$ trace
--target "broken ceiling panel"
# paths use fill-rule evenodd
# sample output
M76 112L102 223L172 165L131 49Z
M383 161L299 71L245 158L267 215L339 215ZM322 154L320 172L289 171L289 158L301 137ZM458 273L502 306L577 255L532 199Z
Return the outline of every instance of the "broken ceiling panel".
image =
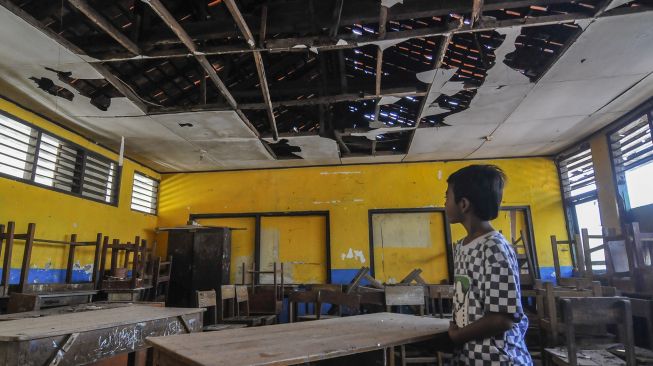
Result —
M256 138L255 134L249 129L235 112L231 111L211 111L207 112L191 112L172 114L151 115L151 118L165 126L176 134L191 141L232 138Z
M532 88L533 84L521 84L512 86L498 87L490 87L482 86L479 88L468 109L448 116L443 121L451 126L472 125L496 125L504 121L520 104Z
M298 150L292 153L305 160L317 163L323 163L338 164L340 161L338 146L336 142L332 139L322 137L315 135L313 136L300 136L282 137L282 139L288 140L287 145L298 148ZM269 142L274 143L273 139L264 139Z

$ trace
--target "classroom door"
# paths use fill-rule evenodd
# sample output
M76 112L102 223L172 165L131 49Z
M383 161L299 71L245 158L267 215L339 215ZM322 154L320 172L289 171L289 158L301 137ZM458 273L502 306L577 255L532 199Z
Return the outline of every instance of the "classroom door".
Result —
M202 219L196 220L201 224L207 226L219 226L232 228L231 257L230 284L238 284L242 283L242 264L245 263L246 269L251 269L254 257L255 237L256 226L254 217L246 217L244 218L220 218ZM245 283L251 283L251 274L246 273Z
M372 213L372 238L374 262L374 277L381 282L390 283L395 283L400 281L414 269L418 268L422 270L421 277L428 283L436 284L448 279L448 262L446 244L444 212L404 212L402 213Z
M326 216L265 216L261 218L260 259L260 269L265 270L271 270L274 262L279 267L280 263L284 263L284 282L290 284L318 284L327 282L327 272L330 270L327 265ZM272 283L272 275L260 275L260 283L267 284Z

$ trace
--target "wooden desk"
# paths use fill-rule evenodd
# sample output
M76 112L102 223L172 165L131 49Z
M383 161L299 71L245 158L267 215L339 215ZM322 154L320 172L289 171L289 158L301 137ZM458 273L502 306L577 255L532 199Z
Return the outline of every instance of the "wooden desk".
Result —
M203 366L226 365L294 365L367 352L382 350L396 346L432 339L435 335L446 332L449 326L449 320L390 313L377 313L342 318L275 325L169 337L147 338L148 343L153 346L155 365L161 366L184 365Z
M10 366L81 365L112 357L122 353L130 353L149 347L145 342L145 337L172 335L200 331L202 326L202 309L170 308L131 305L78 313L60 314L41 317L19 319L0 323L0 364Z

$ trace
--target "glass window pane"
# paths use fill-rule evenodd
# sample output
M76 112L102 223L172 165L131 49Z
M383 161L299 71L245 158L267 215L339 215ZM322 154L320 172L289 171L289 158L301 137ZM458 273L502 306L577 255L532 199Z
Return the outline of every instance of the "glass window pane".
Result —
M633 208L639 207L650 204L653 204L653 191L650 186L651 178L653 175L653 162L651 162L646 164L625 172L626 182L630 207Z

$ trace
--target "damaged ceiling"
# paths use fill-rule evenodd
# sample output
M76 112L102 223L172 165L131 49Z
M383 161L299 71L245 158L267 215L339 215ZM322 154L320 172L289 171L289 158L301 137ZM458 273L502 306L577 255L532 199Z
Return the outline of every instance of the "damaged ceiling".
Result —
M596 131L653 94L653 0L508 1L504 0L382 0L274 0L264 1L206 0L0 0L0 31L6 35L0 45L0 73L5 97L26 102L92 139L116 150L124 136L128 156L161 172L239 169L314 165L550 155Z

